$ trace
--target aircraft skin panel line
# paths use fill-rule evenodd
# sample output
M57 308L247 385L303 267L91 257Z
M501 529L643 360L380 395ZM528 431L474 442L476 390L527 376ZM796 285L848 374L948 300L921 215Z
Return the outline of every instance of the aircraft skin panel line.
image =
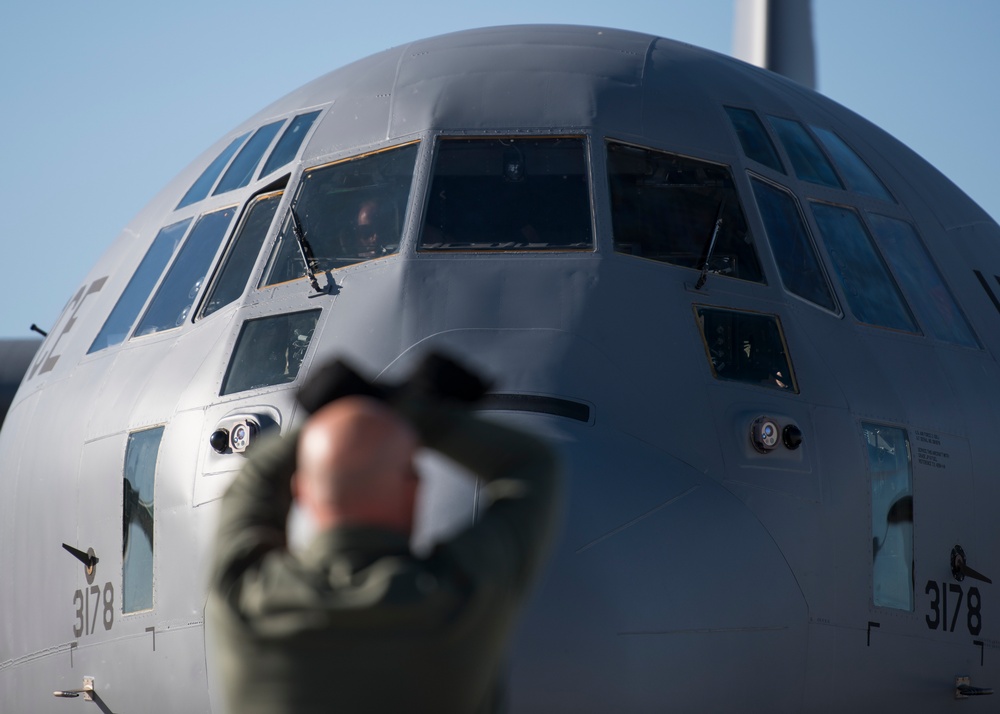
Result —
M576 553L581 553L593 547L603 541L614 536L666 507L674 504L693 492L698 487L692 487L686 491L658 505L617 528L582 546L577 549Z

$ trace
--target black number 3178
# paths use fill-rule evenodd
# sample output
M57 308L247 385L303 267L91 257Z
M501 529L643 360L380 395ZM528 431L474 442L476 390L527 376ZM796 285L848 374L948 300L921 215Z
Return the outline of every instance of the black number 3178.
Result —
M74 636L79 637L93 633L98 622L102 623L105 630L111 630L114 620L114 590L113 585L109 582L104 585L103 592L99 585L93 585L86 589L77 590L74 594L73 602L76 607L76 620L73 630Z
M924 617L929 629L954 632L962 611L963 599L965 604L965 620L969 633L974 636L979 635L982 628L981 597L977 587L969 587L966 593L960 584L928 581L925 588L925 594L931 595L930 613ZM954 607L949 608L949 593Z

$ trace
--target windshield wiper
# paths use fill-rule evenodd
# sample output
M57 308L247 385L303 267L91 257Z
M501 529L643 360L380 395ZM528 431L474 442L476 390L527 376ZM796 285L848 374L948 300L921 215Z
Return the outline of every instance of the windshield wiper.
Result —
M699 279L695 285L695 290L700 290L706 282L711 258L716 244L717 238L723 223L723 212L728 196L724 195L720 203L709 246Z
M289 205L289 212L291 219L291 225L293 234L297 242L299 252L305 266L306 274L313 289L318 293L326 292L320 288L315 274L316 262L311 246L306 239L296 212L293 205Z

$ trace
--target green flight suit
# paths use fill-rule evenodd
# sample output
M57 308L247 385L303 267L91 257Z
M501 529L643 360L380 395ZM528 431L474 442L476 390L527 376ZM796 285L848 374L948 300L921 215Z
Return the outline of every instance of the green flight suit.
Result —
M411 553L407 536L375 527L342 527L319 533L300 556L286 549L286 521L291 502L289 482L295 467L296 436L258 444L223 498L206 617L217 651L211 676L221 676L229 712L380 712L473 713L495 711L501 698L504 653L513 618L547 550L557 520L558 470L551 449L527 434L472 415L464 409L411 405L407 410L424 443L469 469L482 480L492 503L478 521L420 559Z

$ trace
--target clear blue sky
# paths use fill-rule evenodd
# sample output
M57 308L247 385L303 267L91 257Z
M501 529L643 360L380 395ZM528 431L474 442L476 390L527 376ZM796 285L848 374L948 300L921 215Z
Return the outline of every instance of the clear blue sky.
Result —
M174 175L223 134L279 96L332 69L385 48L440 33L479 26L524 23L566 23L609 26L652 33L729 53L732 33L732 0L506 0L502 2L369 0L365 2L225 0L175 0L166 4L119 0L9 3L0 26L0 161L0 337L26 337L32 321L48 330L91 266L130 220ZM930 160L995 217L1000 217L1000 194L994 162L1000 161L1000 41L1000 3L995 0L813 0L819 90L883 127Z

